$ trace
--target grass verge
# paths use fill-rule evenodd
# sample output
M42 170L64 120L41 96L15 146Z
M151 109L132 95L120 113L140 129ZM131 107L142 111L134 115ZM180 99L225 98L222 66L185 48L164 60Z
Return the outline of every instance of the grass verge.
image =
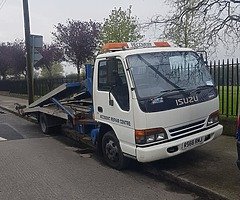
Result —
M223 125L223 135L231 136L235 137L236 133L236 125L237 117L230 117L220 116L220 124Z

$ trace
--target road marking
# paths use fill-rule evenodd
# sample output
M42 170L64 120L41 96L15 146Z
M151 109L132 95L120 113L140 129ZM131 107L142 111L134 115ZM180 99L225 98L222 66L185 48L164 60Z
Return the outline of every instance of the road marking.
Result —
M0 143L2 141L6 141L7 139L0 137Z

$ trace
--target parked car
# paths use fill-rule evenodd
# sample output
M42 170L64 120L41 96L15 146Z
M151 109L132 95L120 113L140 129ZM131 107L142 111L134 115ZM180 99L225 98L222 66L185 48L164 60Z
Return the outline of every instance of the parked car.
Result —
M238 158L237 163L239 170L240 168L240 109L239 107L237 122L237 126L236 130L237 134L236 132L237 142L237 146Z

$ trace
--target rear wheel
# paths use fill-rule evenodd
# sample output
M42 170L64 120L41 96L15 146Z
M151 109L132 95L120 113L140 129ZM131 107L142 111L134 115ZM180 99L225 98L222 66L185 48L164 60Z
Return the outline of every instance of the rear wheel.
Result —
M47 121L51 119L50 118L48 119L48 116L46 114L42 113L39 116L39 121L40 127L43 133L46 134L53 134L61 131L61 125L49 126L49 122Z
M41 113L39 117L39 121L40 127L43 133L45 134L49 134L49 130L50 131L47 123L47 119L46 115Z
M105 133L102 139L102 147L103 157L106 163L113 168L120 170L126 168L129 160L124 156L120 147L119 142L116 136L113 131L108 131L110 132Z

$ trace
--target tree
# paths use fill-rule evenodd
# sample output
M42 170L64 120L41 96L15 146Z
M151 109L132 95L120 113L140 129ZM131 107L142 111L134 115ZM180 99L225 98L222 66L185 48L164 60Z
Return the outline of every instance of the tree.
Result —
M240 5L240 1L228 0L174 0L170 1L168 0L165 2L170 2L171 7L173 10L172 15L165 18L158 16L153 19L149 24L155 24L164 25L164 34L162 34L168 38L166 39L171 39L178 44L182 42L184 46L195 47L203 46L206 48L211 47L217 45L218 41L226 42L230 39L236 44L240 42L240 16L238 12ZM181 40L180 40L176 37L181 37ZM185 33L189 33L186 36Z
M6 80L7 74L9 69L11 65L11 52L10 43L2 43L0 47L0 75L1 75L3 80Z
M51 64L53 65L50 67L51 70L48 69L50 68L46 68L42 68L41 72L41 76L47 78L58 77L62 77L64 73L63 67L60 63L56 62Z
M68 20L66 25L59 23L56 27L55 25L56 30L57 31L52 33L55 38L55 40L60 47L62 47L66 56L66 60L67 60L75 64L77 68L79 82L80 80L80 68L85 62L93 57L97 47L99 43L100 24L96 22L91 21L89 22L84 22L72 20Z
M140 33L140 27L136 16L132 16L131 6L125 11L121 9L123 8L119 7L118 9L114 8L109 16L109 18L105 19L104 18L104 22L101 34L101 39L103 43L112 42L134 42L139 40L143 38L143 37Z
M60 73L63 69L60 68L63 66L59 65L56 65L56 63L62 62L64 58L63 53L63 51L54 44L49 44L51 45L45 44L40 52L43 57L43 58L36 63L35 66L37 69L40 68L43 70L48 77L52 77L56 71L57 70L56 67L58 66L60 67L59 72ZM53 68L54 66L55 68L55 69Z
M172 16L163 19L163 27L164 25L163 33L162 37L172 41L177 45L185 47L189 47L195 49L204 47L205 43L205 39L207 30L202 29L203 25L201 20L200 20L203 16L203 14L195 11L190 12L180 19L176 20L175 16L177 16L187 7L192 6L197 0L176 0L174 1L170 1L171 6L175 8L176 8ZM175 18L175 20L171 19Z
M19 78L21 74L25 76L26 79L26 66L25 47L24 42L20 40L21 41L16 40L11 46L12 51L11 52L12 55L11 56L12 61L11 64L11 74L15 76L15 78Z
M24 43L21 41L17 41L17 40L13 43L2 43L0 46L0 74L4 80L5 78L6 80L7 75L12 75L16 77L14 78L20 78L18 77L22 74L25 75L26 73L26 68L25 50Z

